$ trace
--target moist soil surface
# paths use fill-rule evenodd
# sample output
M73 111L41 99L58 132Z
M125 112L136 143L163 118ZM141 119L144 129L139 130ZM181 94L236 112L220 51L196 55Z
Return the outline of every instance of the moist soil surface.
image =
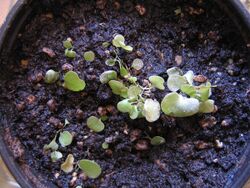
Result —
M247 47L231 20L211 1L170 0L166 1L154 0L152 1L97 1L73 1L57 7L53 10L37 10L18 36L16 43L11 53L6 57L4 53L1 58L2 76L0 83L1 93L0 100L5 139L18 163L24 170L27 176L32 179L41 178L53 183L59 187L75 187L80 184L84 187L121 187L125 188L140 187L224 187L230 180L237 169L238 164L249 140L249 68L247 64L249 59ZM171 67L178 66L184 71L193 70L195 74L205 75L217 87L213 88L211 97L215 102L217 109L216 113L197 115L186 118L172 118L162 114L159 120L153 123L149 123L144 119L130 120L127 114L122 114L116 110L116 104L121 98L113 94L108 86L100 83L99 75L106 70L114 69L104 63L109 56L106 50L112 50L112 47L104 48L101 44L106 41L110 42L116 32L124 35L128 44L134 47L134 51L130 53L122 53L121 57L128 66L136 58L141 58L144 63L144 67L140 72L131 72L138 77L140 84L151 75L159 75L167 79L166 70ZM56 84L45 84L43 77L48 69L64 72L65 63L71 64L80 77L86 81L86 89L81 92L72 92ZM72 173L66 174L60 170L60 165L65 159L68 154L73 154L76 161L84 158L95 160L102 168L102 175L96 179L88 179L78 168ZM57 131L62 128L65 118L71 123L63 129L70 131L74 136L73 143L67 147L58 149L63 153L63 158L54 163L51 162L50 153L43 150L44 145L49 143L54 137ZM105 122L105 129L100 133L91 132L86 123L86 119L92 115L99 117L105 114L109 117ZM62 42L69 37L72 39L77 56L73 61L65 57ZM159 146L151 146L146 137L160 135L166 139L166 143ZM85 62L81 53L88 50L92 50L97 54L94 62ZM160 101L170 91L155 91L153 96ZM105 139L110 142L109 149L104 150L101 146ZM45 47L51 49L53 53L48 54L43 52Z

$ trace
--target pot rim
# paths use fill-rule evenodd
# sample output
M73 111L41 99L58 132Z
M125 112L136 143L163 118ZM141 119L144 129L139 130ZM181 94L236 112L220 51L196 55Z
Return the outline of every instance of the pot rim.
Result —
M17 35L23 24L32 10L31 4L34 0L19 0L13 7L9 13L5 21L0 29L0 54L9 52L15 40ZM238 0L214 0L231 18L234 22L238 28L246 42L246 43L250 43L250 14L244 5ZM2 158L8 169L22 188L34 188L34 186L30 180L25 176L20 167L15 161L4 141L2 128L0 126L0 154ZM240 160L236 165L238 167L238 171L233 174L233 178L228 181L225 187L234 187L239 188L243 186L246 182L250 176L250 158L246 157L250 155L250 143L246 143L248 144L243 156ZM0 117L1 124L3 125L4 117ZM42 184L43 185L34 185L40 187L48 187ZM50 184L50 188L55 186Z

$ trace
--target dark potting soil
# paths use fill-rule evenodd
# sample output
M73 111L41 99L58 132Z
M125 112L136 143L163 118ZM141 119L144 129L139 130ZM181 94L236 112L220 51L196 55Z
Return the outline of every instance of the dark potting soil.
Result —
M15 46L11 54L1 59L3 74L8 73L0 82L1 95L0 99L2 118L5 130L5 139L18 163L31 178L42 178L60 187L75 187L79 185L86 187L121 187L125 188L140 187L223 187L231 180L249 141L249 102L250 94L248 61L250 60L248 50L239 33L232 22L212 1L178 0L150 0L146 1L114 1L105 3L105 1L75 1L57 8L53 11L37 11L19 35ZM134 72L141 82L149 76L157 74L167 79L166 70L171 67L179 65L184 71L192 70L196 73L207 76L213 85L218 85L212 91L212 97L218 108L217 113L198 115L186 118L171 118L162 114L159 120L153 123L148 123L145 119L132 120L125 114L119 113L116 109L116 105L120 98L112 93L109 87L100 83L99 75L106 70L112 69L103 63L109 57L105 50L109 50L113 47L104 48L101 43L112 40L115 33L123 34L128 44L134 47L134 51L130 53L125 53L120 56L126 64L130 65L132 60L139 57L143 60L145 65L141 72ZM44 84L43 77L48 69L52 69L63 72L61 67L66 63L72 64L73 68L88 84L83 92L75 93L67 90L56 84ZM65 159L68 154L73 154L77 161L84 158L95 160L103 169L102 175L97 179L88 179L79 169L74 173L66 174L60 170L60 165ZM70 131L74 136L73 143L67 147L58 149L63 153L64 157L56 163L51 163L50 154L43 151L43 146L51 141L66 119L71 123L64 130ZM86 125L86 120L90 115L100 116L100 113L108 115L104 131L100 133L91 132ZM73 60L67 59L64 54L62 43L68 37L72 38L77 57ZM166 143L160 146L150 146L146 137L160 135L166 139ZM96 55L95 61L90 63L83 60L82 53L88 50L93 50ZM154 92L155 97L160 101L169 90ZM110 146L108 150L104 150L101 146L105 139L110 141ZM45 47L51 49L53 53L48 55L42 51ZM39 176L31 175L30 170L34 171ZM181 10L180 14L176 13L175 10Z

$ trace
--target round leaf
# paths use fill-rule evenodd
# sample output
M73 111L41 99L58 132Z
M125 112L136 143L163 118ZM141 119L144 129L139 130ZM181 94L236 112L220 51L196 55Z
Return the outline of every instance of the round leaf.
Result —
M179 76L183 75L183 72L181 71L182 70L177 67L173 67L167 70L168 77L169 76L176 75L181 75Z
M72 91L75 91L76 92L84 90L85 86L86 86L85 81L80 79L77 73L73 71L68 71L70 72L67 72L64 78L64 86L68 89Z
M79 168L90 178L93 178L94 179L101 175L102 170L100 166L95 162L90 160L84 159L82 160L80 160L78 164Z
M104 84L105 83L107 83L111 80L116 80L117 79L117 75L116 71L111 70L103 72L100 76L100 82Z
M144 104L143 113L143 114L148 122L153 122L159 119L160 115L160 105L158 101L156 100L150 99L146 99Z
M102 148L104 149L108 149L109 148L109 144L105 142L102 143Z
M125 39L122 35L118 34L117 34L112 41L112 44L116 47L121 47L120 42L124 43L125 41Z
M45 82L49 84L54 83L59 79L59 73L51 69L47 71L45 77Z
M139 70L143 68L144 64L142 60L137 58L135 59L134 59L132 63L132 67L136 70Z
M131 104L128 99L125 99L121 101L117 104L117 108L120 112L124 113L127 113L131 111L133 106Z
M88 118L87 121L87 126L92 130L95 132L99 132L103 131L105 126L104 125L102 121L96 117L94 116L92 116Z
M137 86L132 85L132 86L129 87L128 92L128 97L132 99L134 98L138 98L138 97L142 92L141 88Z
M65 50L65 56L69 58L75 58L76 56L76 52L71 49L72 50L66 49Z
M150 140L150 143L153 145L160 145L165 143L166 141L164 140L166 139L160 136L156 136L154 137Z
M88 51L84 53L84 58L85 60L90 62L94 61L95 57L95 53L92 51Z
M183 85L187 84L187 79L186 81L185 77L177 75L173 75L169 76L169 77L167 81L167 87L168 87L170 91L178 91L181 87Z
M161 107L163 112L167 115L175 117L184 117L191 116L195 114L199 111L199 102L197 99L191 98L187 98L174 92L171 93L166 95L163 99L161 103Z
M109 66L114 66L116 62L114 59L109 59L105 61L105 64Z
M66 131L62 131L64 132L61 132L59 137L59 141L62 147L65 147L71 144L73 139L73 137L70 132Z
M158 76L151 76L150 75L149 80L152 84L153 86L161 90L164 90L165 89L164 84L164 79L162 77Z
M73 170L74 158L72 154L69 154L66 159L64 163L61 164L61 171L62 169L65 173L69 173Z
M57 161L63 157L62 153L58 151L55 151L51 153L51 158L52 162L56 162Z
M63 46L67 49L69 49L73 48L72 44L70 40L66 40L63 42Z
M214 111L215 106L214 105L214 101L212 100L208 100L204 102L202 102L200 103L199 110L200 113L210 113Z

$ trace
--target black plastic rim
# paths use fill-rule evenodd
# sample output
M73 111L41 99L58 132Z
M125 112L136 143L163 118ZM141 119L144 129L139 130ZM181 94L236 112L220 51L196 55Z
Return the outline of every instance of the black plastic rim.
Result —
M4 54L9 52L13 45L17 35L23 25L24 22L31 13L32 12L35 0L18 0L14 7L10 11L4 23L0 29L0 54ZM234 22L238 28L246 42L246 43L250 44L250 15L245 6L238 0L214 0L228 15ZM4 141L2 128L4 123L4 116L3 118L0 113L0 152L1 156L7 167L16 180L22 188L47 187L55 187L49 183L45 183L39 182L39 184L34 185L24 174L20 167L15 161L10 152ZM248 143L247 147L244 154L240 160L236 165L238 171L234 174L232 179L228 180L228 181L225 187L241 188L246 182L250 176L250 143ZM35 2L38 3L39 1Z

